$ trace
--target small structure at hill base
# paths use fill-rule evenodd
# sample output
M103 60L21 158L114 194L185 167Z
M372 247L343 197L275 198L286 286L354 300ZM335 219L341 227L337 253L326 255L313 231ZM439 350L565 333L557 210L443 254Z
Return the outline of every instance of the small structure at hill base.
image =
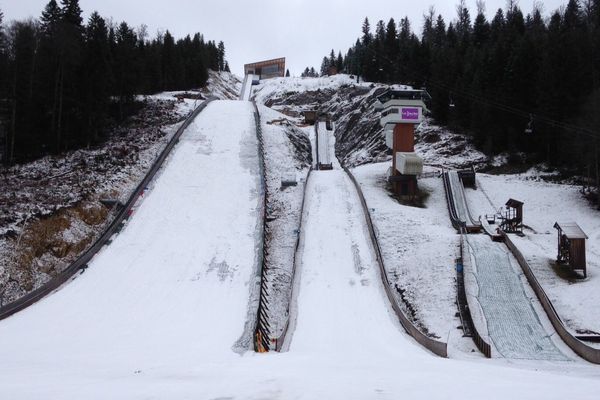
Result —
M314 110L304 110L302 113L303 117L304 115L305 124L312 125L314 125L317 120L318 111L317 113L317 111L313 109Z
M389 90L378 97L378 101L375 105L375 110L381 110L381 116L380 123L383 128L387 146L392 150L392 167L388 175L388 181L392 184L395 194L401 197L414 197L417 193L417 176L423 173L423 160L414 153L414 126L420 124L423 120L423 113L426 109L425 100L431 98L425 90Z
M500 229L507 233L517 233L522 234L523 228L523 207L524 203L520 201L511 198L505 203L506 211L502 218Z
M583 270L583 278L587 277L586 262L586 255L585 242L588 238L576 222L556 222L553 227L558 230L558 248L557 263L568 264L573 271L578 270Z
M478 188L477 187L476 182L476 172L473 166L469 169L461 170L458 171L459 177L460 177L462 182L465 187L470 187L474 189Z

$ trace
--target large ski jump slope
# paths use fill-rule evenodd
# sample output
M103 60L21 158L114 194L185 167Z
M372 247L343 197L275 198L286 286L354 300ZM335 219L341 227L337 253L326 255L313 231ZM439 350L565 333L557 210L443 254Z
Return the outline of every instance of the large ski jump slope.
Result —
M239 357L232 349L236 344L245 350L251 342L253 316L248 317L250 292L256 275L256 234L259 221L259 166L252 105L247 102L214 101L189 127L146 198L122 233L94 259L87 270L56 293L0 324L0 380L25 367L32 385L43 375L60 371L81 376L98 373L105 378L158 368ZM0 399L15 398L2 395L6 382L0 384Z
M359 399L538 399L596 399L600 386L599 374L589 370L543 372L492 365L475 355L472 361L447 360L433 356L404 334L387 302L366 233L359 200L337 163L335 171L319 172L309 184L300 274L297 278L295 318L288 353L255 354L250 341L255 311L258 273L256 259L260 218L259 168L252 105L248 102L213 101L187 130L154 185L122 233L94 259L87 270L52 295L0 323L0 399Z

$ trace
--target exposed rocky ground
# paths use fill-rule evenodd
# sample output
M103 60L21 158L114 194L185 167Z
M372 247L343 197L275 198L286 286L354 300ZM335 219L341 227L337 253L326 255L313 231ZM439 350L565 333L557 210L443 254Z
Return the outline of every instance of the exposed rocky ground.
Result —
M108 140L98 147L73 151L57 156L50 156L28 163L0 169L0 180L2 187L0 194L0 305L10 302L39 287L63 270L91 244L110 220L108 209L100 203L100 199L119 199L124 201L146 172L185 117L203 98L214 95L220 98L236 98L240 81L231 74L211 74L208 85L200 91L191 91L182 96L178 93L168 93L140 98L142 106L139 112L120 125L111 128Z
M336 123L336 154L341 163L349 167L354 167L365 164L382 161L389 159L388 151L379 121L381 115L372 107L378 97L392 86L378 84L356 83L346 75L314 79L297 79L296 83L286 83L287 90L281 90L282 86L277 80L262 83L257 89L257 100L287 115L299 118L304 110L317 110L321 113L328 114ZM419 126L416 133L416 150L428 164L457 168L464 168L474 165L478 168L483 168L491 161L483 154L475 149L468 136L456 134L434 124L429 120ZM395 84L394 88L403 88Z

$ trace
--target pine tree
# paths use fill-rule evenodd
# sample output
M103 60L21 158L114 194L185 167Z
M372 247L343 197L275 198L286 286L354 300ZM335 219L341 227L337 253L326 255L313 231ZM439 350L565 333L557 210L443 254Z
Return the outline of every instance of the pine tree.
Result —
M176 55L175 42L173 37L167 29L163 38L162 51L162 69L163 79L162 77L163 85L162 90L174 90L176 85L176 61L175 59ZM217 59L217 67L219 62Z
M290 77L290 72L288 68L286 71L285 77Z
M218 57L219 71L223 71L225 66L225 48L224 44L221 40L218 45Z
M119 113L119 118L123 120L129 107L134 101L134 97L138 86L136 62L136 51L137 37L135 32L126 22L122 22L114 33L114 43L112 71L114 72L115 84L114 94L118 97Z
M24 22L16 22L11 27L11 53L12 66L9 70L10 82L10 95L11 110L10 123L7 144L7 162L11 163L24 152L38 153L42 144L35 126L35 117L33 77L36 53L37 29L33 21L29 20Z
M103 129L108 109L111 84L110 53L108 34L108 29L105 21L97 12L93 12L89 19L85 32L84 82L85 103L84 110L84 121L86 129L86 144L88 147L92 144L98 142L101 133Z
M362 39L362 45L364 46L368 46L371 44L372 40L372 35L370 30L370 24L368 18L365 18L365 19L362 26L362 34L363 32Z
M320 70L320 76L324 76L328 75L330 64L329 64L330 62L328 57L324 57L322 61L321 67Z
M42 32L44 35L51 36L56 34L61 18L61 11L56 1L54 0L50 0L43 11L40 19Z
M337 59L335 64L337 69L338 73L340 73L344 72L344 61L341 52L341 50L338 54Z
M55 134L56 140L56 151L59 152L77 142L83 141L85 138L79 137L83 124L79 110L83 102L81 86L82 52L84 39L83 35L84 31L82 23L82 11L77 0L61 0L61 17L58 39L59 43L59 57L58 103Z

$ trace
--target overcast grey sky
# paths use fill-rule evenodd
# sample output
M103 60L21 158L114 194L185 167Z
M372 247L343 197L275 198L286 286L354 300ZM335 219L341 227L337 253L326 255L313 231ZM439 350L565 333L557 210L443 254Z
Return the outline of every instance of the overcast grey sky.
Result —
M152 37L159 30L169 29L178 39L188 33L201 32L208 39L225 41L227 57L233 73L242 75L244 63L286 56L288 68L293 75L299 75L306 66L320 67L322 57L330 52L331 48L345 52L360 34L362 22L366 15L373 26L380 18L387 22L391 16L397 21L408 15L416 32L420 32L424 13L433 5L437 14L442 14L447 22L455 18L457 1L362 0L258 0L252 1L232 0L79 0L86 19L94 9L106 18L112 17L115 22L125 21L135 27L146 24ZM0 0L0 8L4 13L6 21L31 17L38 18L48 0ZM505 8L506 0L486 0L487 15L491 18L499 7ZM542 2L546 16L552 11L567 3L567 0L549 0ZM517 2L525 14L532 10L534 0L522 0ZM473 16L475 12L475 0L466 0Z

